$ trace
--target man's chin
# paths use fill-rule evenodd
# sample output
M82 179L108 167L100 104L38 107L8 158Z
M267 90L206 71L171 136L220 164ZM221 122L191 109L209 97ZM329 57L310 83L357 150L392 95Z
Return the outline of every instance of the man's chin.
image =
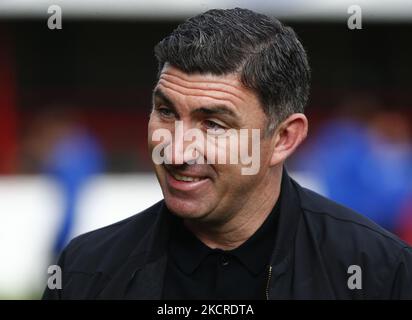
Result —
M185 199L181 199L171 196L166 196L165 201L166 205L171 212L180 217L186 219L200 219L206 215L207 210L205 210L203 203L199 203L199 201Z

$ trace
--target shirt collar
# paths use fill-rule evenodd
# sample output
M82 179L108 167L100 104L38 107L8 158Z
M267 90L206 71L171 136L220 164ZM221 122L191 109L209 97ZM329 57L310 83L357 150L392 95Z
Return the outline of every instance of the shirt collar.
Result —
M173 215L172 223L171 241L169 247L171 258L182 271L188 274L193 273L207 255L213 252L213 250L207 246L201 241L190 231L184 225L183 220Z
M188 274L193 273L207 255L211 254L216 251L225 253L229 255L234 256L254 275L258 275L268 266L273 249L280 204L280 196L278 201L264 222L252 236L240 246L232 250L227 250L211 249L202 242L191 232L183 225L183 220L175 216L172 219L172 235L169 248L170 248L171 257L179 268L184 272Z

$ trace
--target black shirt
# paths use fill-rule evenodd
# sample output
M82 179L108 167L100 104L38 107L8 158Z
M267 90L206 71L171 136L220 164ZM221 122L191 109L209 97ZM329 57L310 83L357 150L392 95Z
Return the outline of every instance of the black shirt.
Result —
M174 216L172 225L170 242L168 247L169 257L165 276L163 294L163 299L265 299L269 272L269 263L274 246L279 204L276 204L272 211L261 226L250 238L237 248L231 250L211 249L202 242L184 226L183 220Z

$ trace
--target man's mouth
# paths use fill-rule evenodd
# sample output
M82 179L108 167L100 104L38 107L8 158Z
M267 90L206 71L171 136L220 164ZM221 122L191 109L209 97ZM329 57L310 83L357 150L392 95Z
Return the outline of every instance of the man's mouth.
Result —
M203 177L193 177L181 175L176 173L170 172L170 173L175 179L179 181L190 182L197 182L207 178Z
M187 192L200 191L207 187L211 183L211 179L207 176L200 173L202 172L194 172L201 170L192 170L193 172L178 172L178 170L169 167L165 167L166 171L166 180L169 187L175 190Z

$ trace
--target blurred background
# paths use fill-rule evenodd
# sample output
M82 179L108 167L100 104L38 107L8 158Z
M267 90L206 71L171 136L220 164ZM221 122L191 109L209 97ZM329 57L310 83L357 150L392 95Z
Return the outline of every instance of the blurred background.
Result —
M412 244L412 4L411 0L375 1L356 1L362 10L362 29L349 29L347 23L351 1L302 0L252 1L191 1L139 0L50 1L2 0L0 4L0 299L24 299L39 298L46 283L47 269L65 244L74 236L115 222L138 212L163 198L152 171L150 158L147 150L147 121L150 108L151 92L156 80L157 65L153 53L153 46L189 16L213 8L245 7L277 17L294 28L308 52L313 72L312 90L307 112L310 122L310 134L304 145L288 163L289 172L302 184L362 213ZM60 5L62 12L62 29L49 30L46 20L53 14L46 12L51 4Z

